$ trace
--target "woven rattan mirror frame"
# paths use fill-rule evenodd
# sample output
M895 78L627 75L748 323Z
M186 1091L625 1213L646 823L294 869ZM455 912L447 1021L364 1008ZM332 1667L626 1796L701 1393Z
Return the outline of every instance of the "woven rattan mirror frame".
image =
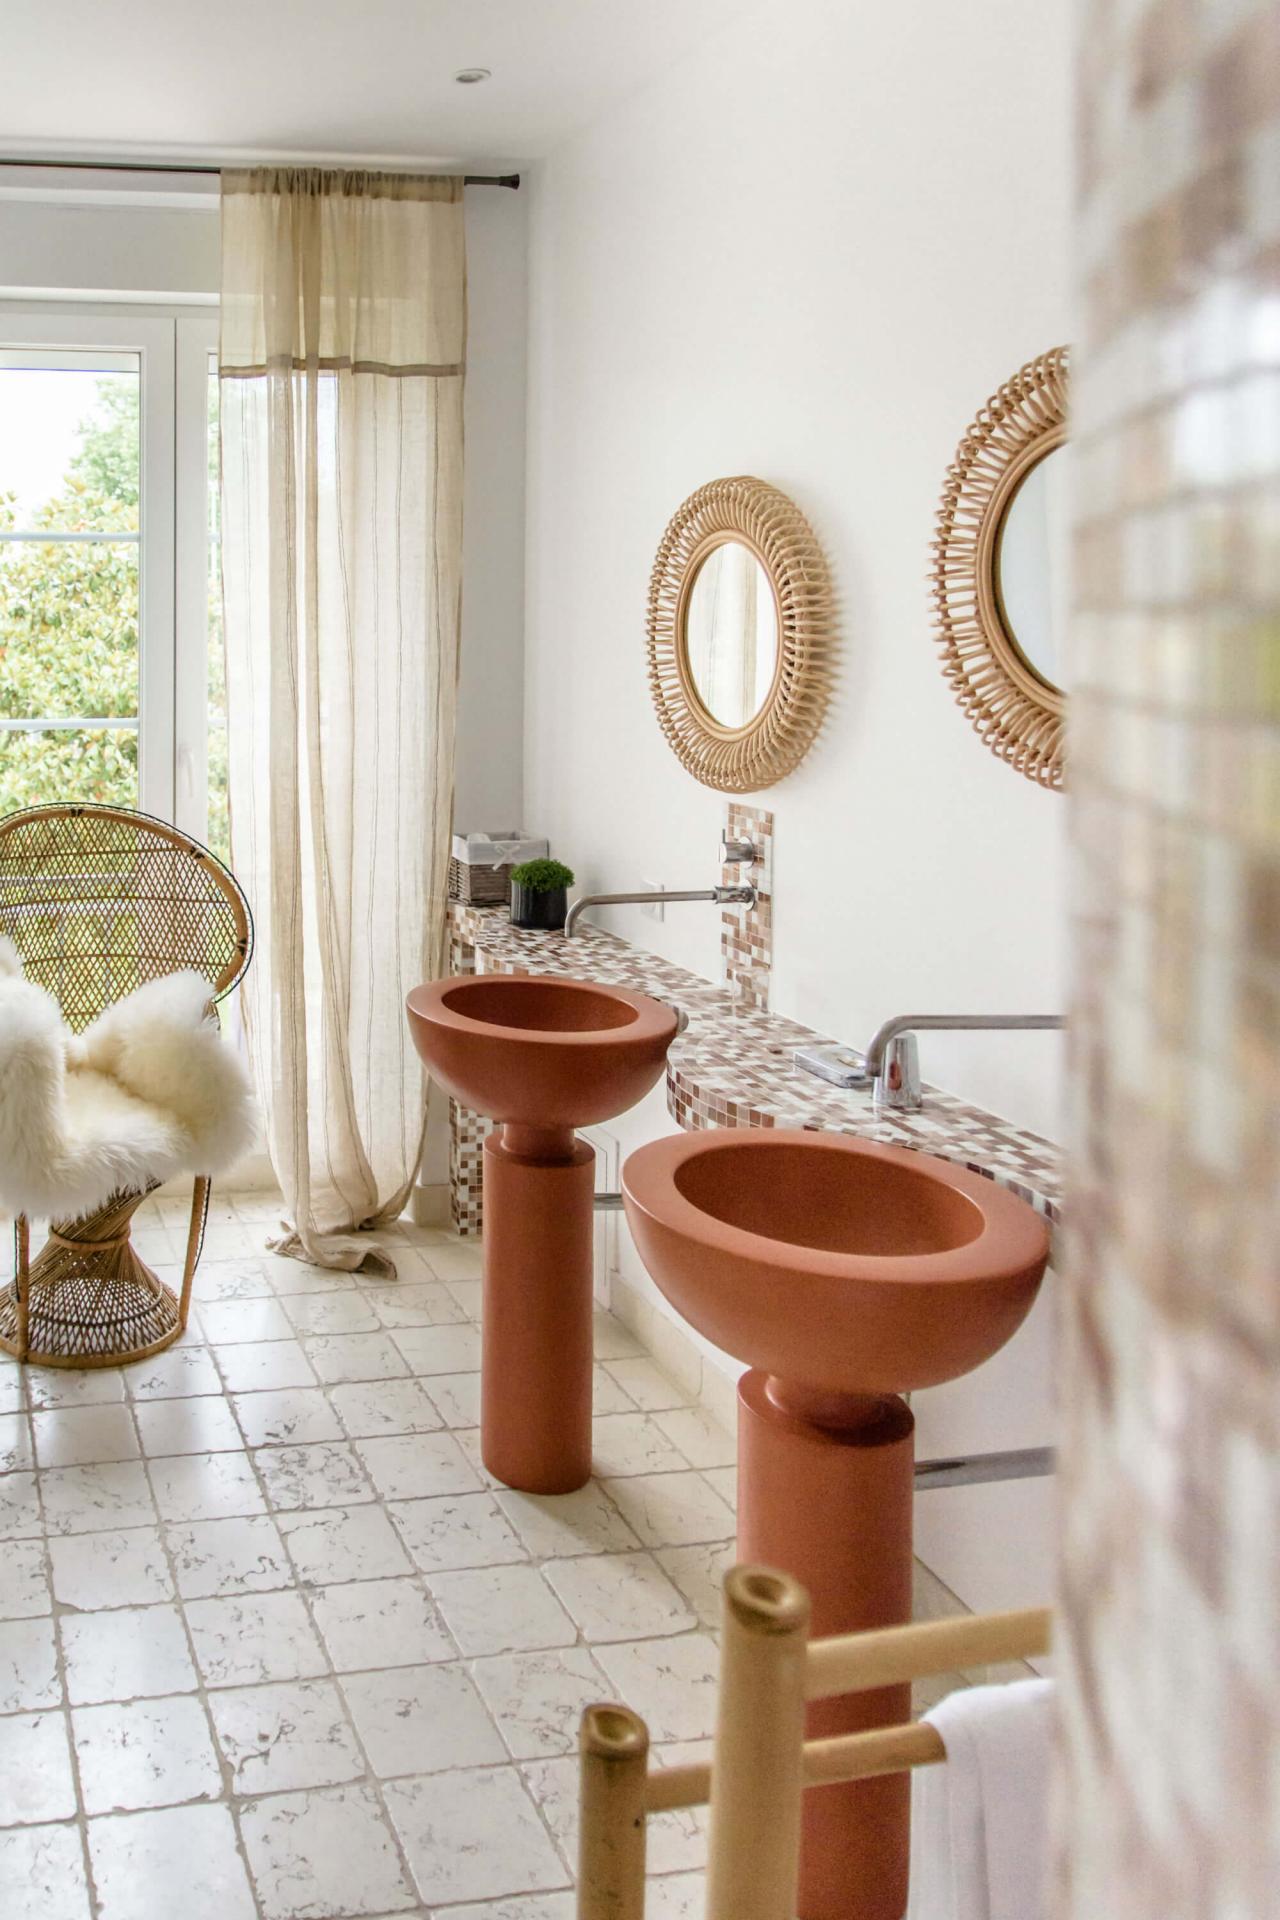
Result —
M1067 432L1068 350L1061 346L1028 363L987 401L964 434L945 479L933 544L932 597L944 672L961 707L987 746L1028 778L1054 790L1062 787L1066 697L1030 665L1006 622L996 576L1000 535L1013 499L1032 468L1064 442Z
M680 763L703 784L724 792L749 793L768 787L791 773L807 753L822 724L832 682L835 642L834 604L827 561L807 520L786 494L751 476L739 476L710 481L687 498L667 524L650 577L647 620L648 679L659 722ZM745 545L759 561L772 587L777 621L777 659L772 684L758 712L742 727L730 728L717 722L699 697L690 667L685 637L687 609L694 580L710 552L729 540Z

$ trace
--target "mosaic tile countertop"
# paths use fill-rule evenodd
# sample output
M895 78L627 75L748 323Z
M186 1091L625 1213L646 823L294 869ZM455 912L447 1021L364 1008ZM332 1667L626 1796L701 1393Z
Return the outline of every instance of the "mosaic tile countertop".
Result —
M571 942L561 934L530 932L511 927L506 910L453 906L456 935L475 950L478 972L528 972L594 980L650 994L686 1012L690 1024L669 1050L667 1077L668 1108L683 1129L719 1126L828 1129L931 1153L998 1181L1054 1222L1060 1217L1063 1154L1051 1141L935 1088L926 1087L923 1111L886 1113L873 1108L869 1090L840 1090L793 1066L794 1050L830 1039L790 1019L759 1009L736 1007L728 990L585 923Z

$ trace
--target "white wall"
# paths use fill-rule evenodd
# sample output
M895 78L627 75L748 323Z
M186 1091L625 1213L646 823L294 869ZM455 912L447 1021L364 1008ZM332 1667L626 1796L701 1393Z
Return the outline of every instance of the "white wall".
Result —
M926 590L929 539L943 475L962 430L987 395L1025 360L1068 337L1068 4L982 0L962 9L915 0L893 7L771 0L536 168L531 181L525 817L590 889L711 883L724 801L686 776L664 743L649 703L644 666L644 595L653 554L670 513L703 480L746 471L796 498L828 552L839 592L844 649L838 696L823 738L801 771L775 789L775 1006L855 1044L894 1011L1051 1011L1063 1005L1063 803L999 765L960 716L939 671ZM925 1077L1057 1135L1059 1036L923 1038ZM718 970L718 915L694 905L670 910L662 927L626 908L610 922L629 938L711 976ZM1044 1420L1046 1338L1035 1329L1030 1360L1013 1353L1017 1406L983 1445L1021 1445ZM671 1126L657 1094L616 1126L625 1147ZM972 1402L932 1425L930 1452L980 1418Z

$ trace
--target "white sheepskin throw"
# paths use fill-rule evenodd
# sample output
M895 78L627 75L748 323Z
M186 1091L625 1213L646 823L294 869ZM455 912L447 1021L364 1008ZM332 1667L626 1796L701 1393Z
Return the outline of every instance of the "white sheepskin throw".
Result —
M108 1010L80 1037L67 1030L53 997L23 977L20 959L11 942L0 937L0 1205L15 1213L59 1219L77 1219L121 1191L135 1190L182 1173L213 1176L225 1170L254 1142L257 1114L247 1070L205 1013L210 986L199 974L188 970L147 983Z

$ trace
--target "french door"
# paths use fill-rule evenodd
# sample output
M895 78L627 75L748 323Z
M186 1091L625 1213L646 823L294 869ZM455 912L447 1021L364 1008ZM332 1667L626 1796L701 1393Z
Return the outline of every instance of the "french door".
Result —
M216 315L131 311L102 313L67 304L58 308L0 307L0 813L46 801L91 800L136 807L162 817L226 854L225 717L222 690L216 470Z

